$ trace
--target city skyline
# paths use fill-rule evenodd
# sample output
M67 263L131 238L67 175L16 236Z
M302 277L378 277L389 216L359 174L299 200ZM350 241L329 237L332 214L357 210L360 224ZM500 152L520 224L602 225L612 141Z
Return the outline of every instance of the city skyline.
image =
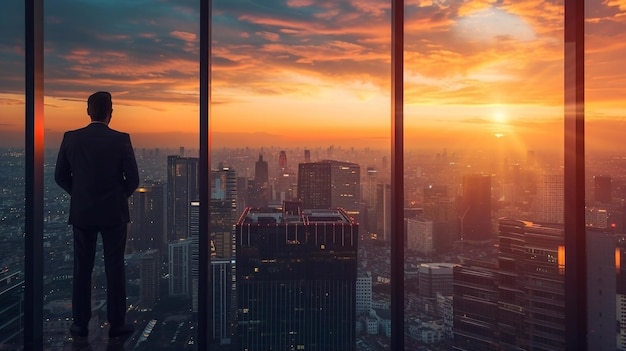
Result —
M390 3L382 0L321 2L305 0L274 1L261 3L213 0L212 138L215 146L303 145L309 147L330 144L387 146L390 138ZM409 146L478 143L488 146L502 140L532 148L542 144L562 146L563 98L563 5L548 2L535 6L527 2L432 0L406 3L405 86L405 131ZM46 145L55 146L64 130L79 128L87 123L84 100L95 89L111 90L114 100L113 127L130 132L137 147L155 147L155 141L190 147L197 143L198 97L198 1L162 1L149 4L116 1L106 2L68 0L45 7L46 36L45 41ZM589 145L607 148L620 140L617 132L626 126L623 110L624 76L618 69L626 49L623 45L626 5L618 1L599 1L587 4L587 69L586 111ZM6 2L0 18L4 35L0 42L0 61L7 69L0 72L0 103L3 107L3 123L0 128L3 143L20 144L17 131L23 130L22 31L19 2Z

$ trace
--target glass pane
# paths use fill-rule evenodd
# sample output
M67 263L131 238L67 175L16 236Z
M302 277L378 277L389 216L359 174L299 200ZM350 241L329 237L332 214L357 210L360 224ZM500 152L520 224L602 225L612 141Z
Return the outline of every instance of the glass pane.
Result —
M7 1L0 4L0 44L0 80L0 105L2 120L0 124L0 246L0 322L0 349L15 350L22 348L24 334L24 265L25 167L25 134L24 57L24 5L22 1Z
M626 312L622 306L626 298L626 274L621 264L625 258L626 249L624 238L626 230L624 219L626 191L626 180L623 174L626 149L623 144L619 130L624 127L624 118L626 111L626 102L623 97L626 90L626 76L620 68L623 64L626 48L617 44L624 40L624 18L626 6L619 3L595 0L586 2L585 47L585 143L586 153L585 164L586 204L585 221L587 226L588 280L589 349L626 349Z
M503 349L520 350L536 347L561 350L564 346L563 271L558 259L563 240L563 1L543 2L540 7L529 2L421 1L406 5L405 43L405 183L407 241L406 262L406 350L413 350L425 345L446 349L489 350Z
M219 323L235 323L237 335L229 341L239 349L281 349L368 350L389 344L389 149L390 141L389 52L390 38L389 5L387 1L347 2L288 1L254 2L228 0L214 2L213 44L212 167L215 182L219 176L221 187L230 192L228 176L235 175L238 221L235 227L235 262L230 285L213 295L232 296L224 314L229 316ZM219 249L227 234L212 232L216 248L214 265L232 257L232 252ZM223 212L221 199L226 196L216 182L212 212L228 218L224 223L232 224L229 211ZM213 336L217 344L224 338L216 331ZM358 236L353 223L345 214L358 222Z
M45 64L46 120L45 229L45 271L44 332L46 347L51 350L63 349L72 341L76 347L88 342L95 349L109 348L175 350L196 349L196 321L192 311L192 275L198 266L191 256L192 231L194 226L193 201L198 201L196 168L198 153L198 112L199 2L127 1L46 1ZM91 309L87 338L71 337L69 330L72 323L72 281L75 257L73 233L74 225L90 232L93 225L124 225L125 210L114 206L87 214L96 217L115 208L120 214L100 223L93 223L72 212L73 225L68 225L71 197L55 183L54 172L60 145L66 131L82 128L91 123L87 111L87 98L96 91L109 91L112 95L113 110L109 128L129 133L139 171L139 187L128 197L129 211L124 259L126 302L126 323L134 326L134 331L126 338L110 338L109 332L116 317L112 314L114 303L107 303L107 295L117 290L107 286L102 235L98 235L93 273L91 277L91 292L80 296L90 295ZM92 169L101 169L91 177L99 179L111 169L102 167L112 155L102 149L99 160L86 158L92 166L71 169L75 180ZM85 144L81 148L61 153L77 166L77 155L93 155L95 144ZM88 141L104 145L109 139L99 137ZM77 204L82 194L72 193ZM117 269L110 275L119 277L121 270ZM109 241L121 234L110 233ZM100 184L111 182L107 177Z

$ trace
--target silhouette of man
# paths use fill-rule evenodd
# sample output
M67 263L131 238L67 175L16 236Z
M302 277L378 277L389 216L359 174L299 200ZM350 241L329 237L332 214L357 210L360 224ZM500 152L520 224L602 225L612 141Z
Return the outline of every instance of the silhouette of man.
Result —
M115 337L133 333L133 326L125 323L126 305L124 254L127 236L127 224L129 220L128 198L137 187L139 182L137 166L129 134L116 131L107 127L113 114L111 94L107 92L96 92L89 97L87 103L87 112L92 122L86 127L65 133L59 150L55 172L55 182L71 196L69 219L68 223L73 226L74 258L72 302L73 316L73 323L70 328L71 335L85 338L88 334L88 324L91 317L91 277L94 264L98 232L102 237L107 285L107 317L110 325L109 336Z

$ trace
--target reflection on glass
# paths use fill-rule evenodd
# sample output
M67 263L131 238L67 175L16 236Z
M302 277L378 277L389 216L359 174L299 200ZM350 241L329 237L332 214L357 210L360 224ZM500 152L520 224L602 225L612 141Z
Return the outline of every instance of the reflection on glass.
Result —
M24 4L20 1L7 1L0 4L0 30L3 34L0 38L0 64L3 68L0 72L0 105L2 120L0 127L0 280L0 349L19 349L23 343L24 331L24 237L25 195L24 104L24 80L22 75L24 71Z

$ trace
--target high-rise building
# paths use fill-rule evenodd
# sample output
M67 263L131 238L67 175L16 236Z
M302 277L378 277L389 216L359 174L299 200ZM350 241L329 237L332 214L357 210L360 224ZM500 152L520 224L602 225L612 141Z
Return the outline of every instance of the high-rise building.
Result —
M491 175L466 175L463 177L462 198L458 214L460 219L460 239L464 242L479 242L493 239L491 220Z
M173 155L168 157L168 167L167 212L168 241L172 241L189 237L189 208L191 201L198 201L198 158L190 158Z
M420 218L406 218L407 244L407 248L415 251L421 254L428 255L434 253L433 234L433 221L431 220Z
M371 272L364 272L358 274L356 285L356 314L364 313L369 314L371 308L372 300L372 277Z
M255 165L255 170L254 179L249 182L248 187L248 205L254 207L265 207L268 205L270 192L269 185L269 173L267 161L263 161L263 156L259 154L259 158Z
M169 296L189 296L191 287L190 284L190 272L189 268L190 262L190 253L191 239L178 239L180 240L170 242L168 246L169 288Z
M213 170L211 181L211 212L210 223L211 239L214 245L216 257L228 259L234 256L233 239L233 227L237 220L239 215L237 201L238 197L237 174L233 168L227 167L222 167L221 169Z
M539 174L536 182L537 186L536 194L533 205L533 216L532 220L536 222L549 223L564 223L564 179L562 173L543 173Z
M594 188L594 201L597 203L611 204L612 200L612 178L609 176L593 176Z
M432 184L425 187L423 191L423 204L424 218L433 221L433 245L436 252L442 253L452 248L454 242L459 239L457 236L457 222L456 205L454 197L449 196L446 185L440 185Z
M380 240L391 241L391 185L387 183L388 184L377 184L376 194L377 192L376 213L376 230L377 238Z
M453 314L454 350L463 351L494 351L498 350L497 318L498 314L498 292L496 282L498 268L496 262L480 261L471 261L455 267L453 273Z
M360 196L360 168L358 164L351 163L332 160L323 160L323 161L312 163L303 163L299 164L298 177L298 197L303 203L303 208L320 209L339 207L343 208L346 212L356 218L360 212L361 203Z
M167 210L165 205L166 193L166 188L163 184L155 183L150 183L138 187L129 199L130 221L127 244L127 252L140 252L153 249L165 249L167 244L166 229Z
M423 298L436 299L438 293L448 296L453 294L453 270L456 264L448 263L424 263L419 266L419 282L418 295Z
M211 264L211 293L212 300L210 304L212 309L212 326L211 337L214 343L224 345L231 344L235 331L235 319L236 311L233 305L235 292L234 289L232 275L232 267L231 260L216 259L212 259Z
M282 150L281 150L279 154L278 165L278 166L280 170L284 170L287 169L287 158L286 151Z
M587 265L587 311L589 331L587 336L589 349L598 350L616 350L617 344L616 335L620 335L618 329L616 334L617 308L616 299L617 295L616 282L616 275L617 271L616 258L619 253L616 249L616 242L614 233L610 230L592 227L587 227L586 231Z
M311 154L310 150L306 149L304 151L304 163L308 163L311 162Z
M140 307L146 309L152 309L159 299L160 286L159 282L160 276L161 258L157 249L144 251L141 257L140 268Z
M355 350L355 315L356 297L358 225L343 209L257 209L247 208L236 225L237 264L238 350Z

